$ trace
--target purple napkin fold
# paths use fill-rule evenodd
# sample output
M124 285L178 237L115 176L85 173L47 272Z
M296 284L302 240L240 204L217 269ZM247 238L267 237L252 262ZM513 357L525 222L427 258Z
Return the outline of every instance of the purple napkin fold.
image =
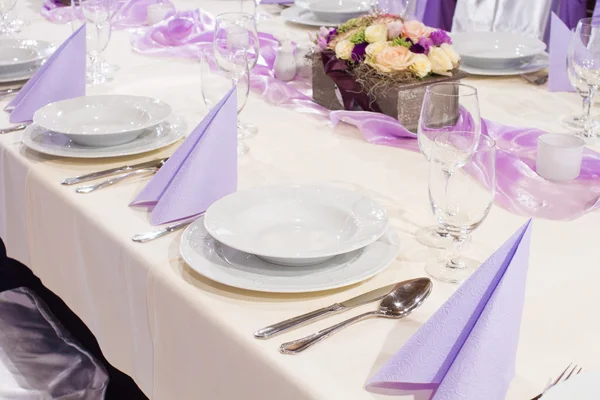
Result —
M393 357L367 384L367 389L375 392L398 393L433 390L432 400L504 400L514 373L514 368L524 297L530 245L531 225L531 219L487 260L478 269Z
M572 33L565 23L554 13L552 13L551 20L551 24L549 52L550 56L548 83L549 91L575 91L569 80L567 69L567 56L569 44Z
M213 108L132 202L129 206L154 206L150 220L153 226L194 216L204 212L215 201L237 189L237 96L235 86Z
M27 121L31 121L35 112L40 108L50 103L76 97L85 96L86 92L86 34L85 25L83 25L69 37L47 60L22 88L14 99L4 109L10 112L9 122L15 123Z

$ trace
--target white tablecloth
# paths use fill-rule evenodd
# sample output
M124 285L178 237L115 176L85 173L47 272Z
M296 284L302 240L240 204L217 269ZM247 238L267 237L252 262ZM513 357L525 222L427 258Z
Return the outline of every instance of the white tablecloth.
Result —
M333 303L386 284L424 275L423 261L434 252L413 241L415 229L434 223L427 196L427 162L419 153L367 144L356 129L345 125L333 129L322 119L275 107L252 95L242 117L259 126L259 135L247 141L252 150L239 161L239 189L282 182L321 182L355 188L385 204L402 241L402 253L389 269L370 280L348 288L318 294L274 295L237 290L209 281L190 270L178 255L180 232L146 244L133 244L131 235L151 229L146 211L126 206L149 179L143 176L88 195L75 194L73 188L59 185L60 179L113 166L157 158L173 152L173 147L145 156L109 160L83 161L47 157L25 149L19 142L21 133L0 135L0 235L7 244L9 255L24 262L83 319L96 336L107 358L118 368L131 375L151 399L383 399L362 389L365 382L455 290L456 286L436 282L431 298L418 310L402 321L376 320L360 323L298 356L280 355L277 350L281 342L297 338L375 306L371 305L327 319L265 342L253 339L252 333L265 325ZM530 398L573 360L588 369L600 367L600 322L597 317L600 247L597 242L600 213L595 212L571 222L534 221L529 273L515 377L508 399ZM200 94L199 66L195 61L144 56L131 52L127 32L114 32L105 59L122 67L111 84L90 88L89 93L117 93L155 96L169 103L193 127L206 112ZM555 132L560 131L559 117L580 110L577 94L549 93L546 88L529 85L517 78L469 79L479 90L483 116L510 124L533 126ZM473 255L482 261L527 219L494 206L488 218L474 234ZM70 26L51 25L38 15L40 4L21 1L18 5L19 15L31 22L19 36L62 42L70 32ZM263 31L280 32L285 28L298 33L294 38L303 38L306 30L285 24L277 18L260 24ZM238 1L206 1L201 4L212 12L238 8ZM176 4L183 10L200 6L199 2L182 0ZM0 126L8 126L8 115L0 113Z

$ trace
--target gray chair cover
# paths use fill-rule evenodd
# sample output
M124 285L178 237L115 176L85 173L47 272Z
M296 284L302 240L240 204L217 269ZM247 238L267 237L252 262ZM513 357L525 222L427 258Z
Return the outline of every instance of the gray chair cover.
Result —
M103 366L90 354L76 343L71 336L54 318L45 305L33 292L26 288L18 288L0 293L0 400L27 400L50 399L73 400L79 399L94 400L104 399L109 377Z

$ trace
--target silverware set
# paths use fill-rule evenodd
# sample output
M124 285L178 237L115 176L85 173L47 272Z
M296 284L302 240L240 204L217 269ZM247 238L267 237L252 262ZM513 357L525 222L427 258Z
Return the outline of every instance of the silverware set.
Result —
M422 304L427 298L432 290L433 284L429 278L418 278L382 287L360 295L340 303L336 303L324 308L307 313L269 326L258 330L253 334L256 339L267 339L312 322L323 317L345 311L376 301L380 300L378 310L364 313L300 339L284 343L280 347L280 353L285 354L297 354L338 332L344 328L365 319L383 317L381 318L399 319L408 315Z
M194 216L193 218L184 220L176 223L170 224L156 230L134 235L131 240L138 243L144 243L156 239L165 235L182 229L186 227L195 221L199 216Z
M60 182L63 185L73 185L115 175L118 175L97 184L78 187L74 190L78 193L89 193L99 189L111 186L133 176L150 173L156 173L166 162L169 158L164 158L131 165L127 165L87 174L75 177L67 178Z

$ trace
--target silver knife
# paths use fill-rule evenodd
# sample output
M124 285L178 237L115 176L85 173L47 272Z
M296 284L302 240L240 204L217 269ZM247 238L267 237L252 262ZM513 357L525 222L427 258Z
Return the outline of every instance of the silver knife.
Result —
M72 185L78 183L89 181L104 177L121 173L135 170L155 167L167 161L169 158L163 158L132 165L128 165L109 169L92 173L70 178L67 178L60 182L63 185Z
M23 124L16 125L11 127L0 129L0 134L4 134L19 131L27 128L31 123L21 123Z
M396 285L395 283L368 292L355 297L340 303L336 303L324 308L304 314L258 330L254 333L254 337L258 339L267 339L295 328L301 326L330 314L335 314L375 301L380 300L388 294Z

